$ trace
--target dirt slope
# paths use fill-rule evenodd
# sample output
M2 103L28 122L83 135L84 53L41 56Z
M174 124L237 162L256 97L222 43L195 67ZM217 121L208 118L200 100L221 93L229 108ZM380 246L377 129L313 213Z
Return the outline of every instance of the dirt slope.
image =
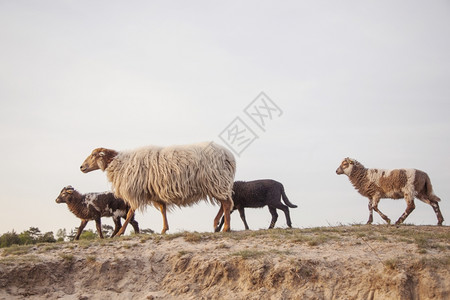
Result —
M115 239L47 244L10 248L0 250L0 299L195 299L450 299L450 228L430 226L350 226L302 229L284 229L223 233L184 233L164 235L140 235Z

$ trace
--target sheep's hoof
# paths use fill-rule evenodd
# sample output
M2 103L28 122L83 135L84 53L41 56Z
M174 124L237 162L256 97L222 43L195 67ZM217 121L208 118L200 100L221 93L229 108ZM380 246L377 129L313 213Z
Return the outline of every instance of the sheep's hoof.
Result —
M389 219L385 221L388 223L386 224L390 225L391 224L391 220Z
M214 230L214 232L220 232L220 227L216 227Z

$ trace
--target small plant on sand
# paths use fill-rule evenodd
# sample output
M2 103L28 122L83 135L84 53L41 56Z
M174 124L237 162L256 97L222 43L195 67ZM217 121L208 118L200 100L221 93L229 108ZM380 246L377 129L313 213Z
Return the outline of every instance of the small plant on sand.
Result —
M91 255L89 255L86 257L86 261L90 263L92 263L96 261L96 257Z
M256 258L264 255L265 253L266 252L255 250L243 250L235 252L229 255L234 256L239 256L243 258L244 259Z
M230 248L230 246L225 244L226 243L221 243L215 247L217 248L215 249L226 249Z
M328 235L324 234L318 234L311 238L311 240L306 243L310 246L317 246L326 242L331 238Z
M186 232L184 236L185 241L193 243L200 242L202 239L202 235L200 233L196 232Z
M92 240L78 240L80 241L76 241L73 243L77 243L79 247L83 249L86 249L92 246L90 245L93 245L94 241Z
M397 269L399 264L399 259L397 258L394 258L386 260L382 263L384 264L386 268L393 270Z
M272 254L282 256L286 256L292 254L292 252L288 250L283 250L273 249L269 252Z
M172 240L180 237L184 235L187 232L177 232L179 233L168 234L158 235L163 238L165 239L163 240Z
M60 256L64 261L71 262L73 261L74 257L72 254L66 254L62 253L61 255L60 253Z
M21 255L28 254L34 246L32 245L13 245L7 248L4 248L3 252L3 256L14 255Z
M178 257L181 257L187 254L192 253L190 251L182 250L181 249L178 253Z
M140 239L140 243L144 243L148 241L149 240L151 240L154 234L140 234L138 235Z
M128 243L127 244L123 244L122 247L126 249L128 249L132 248L132 244Z

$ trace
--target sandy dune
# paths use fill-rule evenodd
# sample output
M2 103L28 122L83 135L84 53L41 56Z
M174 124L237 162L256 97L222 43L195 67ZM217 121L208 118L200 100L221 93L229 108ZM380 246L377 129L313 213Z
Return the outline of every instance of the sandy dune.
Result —
M450 299L450 228L433 226L354 226L305 229L281 229L224 233L181 233L164 235L144 235L130 236L114 239L46 244L0 249L0 299L228 299Z

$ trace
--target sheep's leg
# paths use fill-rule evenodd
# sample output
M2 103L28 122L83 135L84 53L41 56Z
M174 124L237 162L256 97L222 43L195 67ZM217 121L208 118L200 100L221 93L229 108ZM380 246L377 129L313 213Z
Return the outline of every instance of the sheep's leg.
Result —
M215 232L220 232L221 229L224 223L224 217L223 215L218 226L216 227L215 228ZM234 209L232 211L231 209L230 216L233 213Z
M408 195L405 195L405 201L407 202L407 206L405 211L395 224L398 225L404 222L404 221L415 208L414 200L415 199Z
M278 218L278 213L277 213L275 208L270 206L268 206L270 212L272 216L272 218L269 228L270 229L274 228L276 222Z
M165 234L166 231L169 230L168 219L167 221L166 210L167 210L166 205L165 203L157 203L159 204L159 208L163 218L163 228L161 232L161 234Z
M421 195L418 195L417 198L422 201L430 205L433 209L437 217L439 226L443 224L444 219L442 215L439 207L438 202L429 200L425 196Z
M113 219L115 226L114 232L112 233L111 238L115 236L118 232L122 226L121 222L120 217L114 217Z
M230 196L226 201L223 201L221 202L222 204L224 216L224 223L223 232L229 232L230 230L230 213L233 205L233 201Z
M215 232L219 232L224 222L224 216L222 219L219 226L218 225L219 221L223 214L223 205L222 202L219 210L214 220L214 224L213 224L215 231Z
M127 214L127 217L124 223L121 228L117 233L115 236L119 236L123 234L124 234L125 231L127 226L130 221L134 216L135 210L130 208Z
M375 196L372 200L372 206L373 210L375 210L381 217L383 219L389 224L390 224L391 220L378 209L378 205L380 198L375 198Z
M249 227L246 221L245 213L244 208L245 207L239 207L239 209L238 209L241 219L243 222L246 230L249 230Z
M103 239L104 237L102 232L101 223L101 218L99 218L95 220L96 224L97 231L100 237L101 238Z
M80 226L78 228L77 233L74 239L77 240L79 240L79 238L83 230L87 224L88 222L88 220L84 220L84 218L81 222Z
M369 218L366 224L370 225L371 223L372 225L373 219L373 209L371 199L369 199L368 210L369 208Z
M431 206L433 207L433 211L434 210L438 220L438 224L437 225L441 226L444 220L444 219L441 213L439 206L437 202L431 202Z

